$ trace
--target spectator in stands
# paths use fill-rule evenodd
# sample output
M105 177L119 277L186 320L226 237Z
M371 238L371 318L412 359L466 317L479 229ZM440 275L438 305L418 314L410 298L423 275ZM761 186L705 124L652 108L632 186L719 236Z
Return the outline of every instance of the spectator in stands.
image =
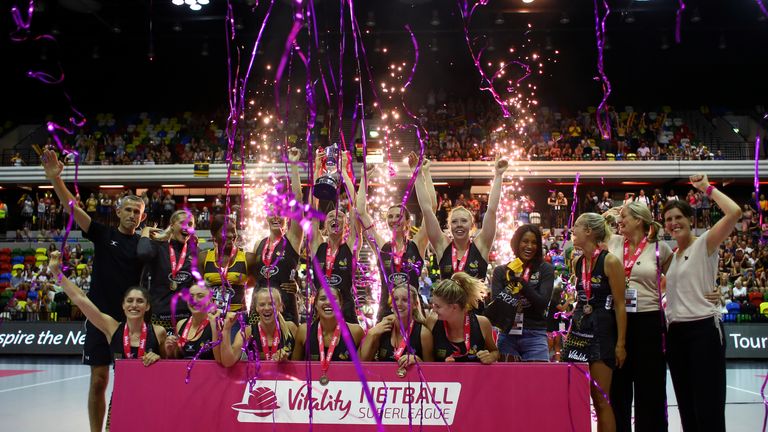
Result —
M636 196L634 201L639 203L650 209L650 207L651 203L649 198L645 193L644 189L640 189L639 194Z
M670 190L667 195L666 200L667 204L668 203L672 201L678 201L679 199L679 198L675 193L673 189L670 189Z
M551 190L549 195L547 199L547 203L549 210L550 215L549 220L549 228L557 228L557 212L556 208L557 198L557 194L555 190Z
M600 214L604 213L611 209L613 206L613 201L610 197L610 195L608 191L604 191L602 197L602 199L598 202L597 207L599 211Z
M162 216L160 224L163 225L170 225L171 216L176 209L176 203L170 193L166 193L164 198L162 202Z
M689 178L695 188L706 193L724 211L724 216L709 230L698 237L694 234L693 209L685 202L672 202L667 204L664 210L665 228L677 242L678 247L667 273L667 313L668 331L667 346L668 362L678 402L683 430L725 430L725 354L724 337L719 317L719 309L710 302L705 295L712 293L717 272L718 252L720 246L730 234L741 217L741 210L735 202L711 185L706 175L698 174Z
M564 228L566 223L566 217L568 209L568 200L561 191L557 193L557 198L555 203L556 219L555 228Z

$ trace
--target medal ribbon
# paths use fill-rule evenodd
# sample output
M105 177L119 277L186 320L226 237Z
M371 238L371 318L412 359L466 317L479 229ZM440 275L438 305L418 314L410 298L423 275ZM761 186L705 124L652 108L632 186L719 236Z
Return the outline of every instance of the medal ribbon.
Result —
M130 338L130 332L129 327L127 321L124 325L123 340L123 345L125 358L129 359L133 358L131 351ZM144 355L145 351L147 336L147 324L144 322L142 322L142 327L141 331L137 358L141 359Z
M265 360L273 360L277 352L280 341L280 334L277 324L275 327L272 342L271 348L268 347L268 342L263 330L260 324L257 325L259 332L260 339L263 351L265 355Z
M329 241L326 252L325 263L325 272L327 277L331 276L333 268L339 248L333 250Z
M644 237L640 244L636 248L633 255L630 258L629 249L629 239L624 239L623 259L625 276L628 281L633 267L639 257L642 253L648 242L648 238Z
M169 241L168 248L169 246L169 255L171 266L171 272L172 278L174 278L183 265L187 254L187 243L185 242L180 254L178 262L176 260L176 256L175 251L173 247Z
M394 352L394 357L396 361L400 359L407 345L406 342L406 335L401 335L402 337L397 349ZM415 321L411 320L408 331L407 336L409 339L412 332L414 326L414 322Z
M283 236L279 236L274 242L270 244L268 237L266 241L267 243L264 248L262 252L262 260L265 266L271 266L272 259L274 255L274 251L278 243L283 240Z
M227 286L226 282L229 269L234 263L239 250L234 244L232 247L230 254L229 260L226 266L220 267L219 269L221 277L221 282L223 286Z
M189 340L188 336L191 328L192 322L191 316L187 321L187 322L178 341L178 346L181 347ZM209 318L205 318L198 327L195 333L191 339L197 339L202 333L209 324Z
M464 342L466 350L466 355L468 355L470 350L470 322L469 313L465 314L464 331ZM460 348L454 344L449 340L449 342L457 349L449 357L459 357L463 355L460 352ZM447 339L449 337L449 332L447 322L443 320L443 324Z
M331 363L331 359L340 337L340 327L338 323L336 325L328 349L327 354L324 347L324 344L322 326L318 321L318 337L317 335L319 350L319 359L323 375L326 375Z
M451 248L452 246L452 262L453 272L461 272L464 270L466 263L469 251L469 246L467 249L459 260L457 260L457 249L452 242ZM471 242L470 245L471 248Z
M587 304L592 296L591 277L593 268L591 267L595 264L596 258L600 255L601 251L599 248L594 251L592 258L589 261L589 266L587 266L587 261L585 257L582 267L582 285L587 297ZM589 267L589 270L586 268Z
M406 251L407 247L407 240L406 242L402 250L403 251L397 251L396 244L393 240L392 245L392 256L394 264L394 272L397 273L401 272L402 264L402 258Z

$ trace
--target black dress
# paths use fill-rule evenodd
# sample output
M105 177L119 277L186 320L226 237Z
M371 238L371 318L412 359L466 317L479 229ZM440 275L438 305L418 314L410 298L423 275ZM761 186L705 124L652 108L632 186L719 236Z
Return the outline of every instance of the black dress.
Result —
M292 321L298 323L298 310L296 298L296 294L283 291L280 287L282 283L288 283L292 281L296 274L296 270L299 260L299 256L288 239L284 235L282 240L275 246L269 267L265 264L263 259L264 255L264 250L267 246L269 238L265 238L260 241L255 252L256 256L255 269L256 280L255 284L257 288L262 288L267 286L276 288L280 291L282 302L284 306L283 317L286 321Z
M469 247L467 259L463 271L469 275L482 281L486 279L488 263L482 256L480 252L472 241ZM450 279L454 272L453 267L452 248L454 243L450 243L443 253L439 263L440 275L440 279ZM459 256L457 260L461 259Z
M181 346L182 358L187 359L193 359L202 346L206 343L212 341L212 335L211 324L205 326L205 328L199 338L193 341L188 340ZM213 349L208 349L200 355L199 359L204 360L214 360ZM179 322L180 328L183 330L188 320L187 318ZM192 337L195 335L187 335Z
M352 267L353 263L353 254L348 245L344 242L338 249L330 276L326 276L325 269L328 246L327 241L318 247L316 257L323 269L322 275L315 272L315 286L317 290L321 290L322 286L320 282L319 277L325 278L329 286L338 289L342 299L342 311L346 322L354 323L358 323L354 300L352 291L353 279Z
M456 362L481 362L476 355L478 351L485 350L485 340L482 333L477 316L471 312L469 313L470 321L470 346L469 353L467 353L465 341L457 342L450 341L446 333L443 320L438 320L432 329L432 333L434 341L435 362L443 362L446 358L451 356L455 353L454 357Z
M319 347L317 338L317 334L319 321L314 321L311 326L307 338L309 339L310 351L310 360L315 361L319 361ZM331 356L331 360L336 361L351 361L350 351L347 347L343 337L340 335L339 340ZM329 348L327 345L323 347L327 350ZM346 323L342 323L341 325L346 325ZM352 348L356 350L357 346Z
M379 348L375 355L374 361L397 361L394 356L395 350L391 342L392 331L389 332L383 333L380 338ZM409 337L409 346L413 349L413 353L420 358L423 359L423 351L421 341L422 324L415 321ZM403 356L407 353L403 352ZM406 351L410 351L407 348Z
M124 352L123 339L124 329L126 324L122 321L113 334L109 345L114 359L121 359L125 358ZM145 353L154 352L159 354L159 344L155 333L154 328L151 324L147 324L147 337L145 345ZM131 358L135 359L138 358L138 347L131 346Z
M394 255L392 249L392 242L385 243L381 248L380 254L382 262L379 268L382 285L379 305L378 318L380 319L393 312L389 303L389 289L394 287L404 282L417 288L419 287L419 279L423 265L423 261L417 244L412 241L408 241L405 252L402 257L402 263L399 272L395 266ZM384 273L380 272L383 265Z
M580 361L592 363L598 361L602 361L612 369L615 365L615 348L617 340L617 327L609 281L604 271L605 258L609 252L602 250L594 265L591 276L592 286L591 298L587 299L582 280L582 268L585 256L580 257L575 266L575 273L578 277L576 286L578 303L573 315L571 328L563 348L563 361ZM593 310L590 314L584 313L584 304L589 304Z
M295 343L295 339L293 335L286 337L283 336L286 329L281 329L283 332L280 339L278 346L278 350L285 350L289 358L294 349ZM258 324L251 324L251 342L255 347L259 353L264 352L262 345L259 331ZM269 341L274 335L268 334L264 336L266 336Z

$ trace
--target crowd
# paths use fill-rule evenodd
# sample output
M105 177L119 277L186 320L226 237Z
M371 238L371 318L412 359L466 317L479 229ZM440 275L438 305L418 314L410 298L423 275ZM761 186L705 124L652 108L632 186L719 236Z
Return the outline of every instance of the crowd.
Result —
M56 279L52 277L47 265L47 258L50 253L58 250L58 246L52 242L48 247L46 253L37 255L36 261L13 265L6 287L0 290L0 318L12 320L37 321L64 321L84 319L78 308L73 306ZM72 247L67 243L64 252L66 273L77 286L85 292L89 292L91 281L91 261L93 250L84 250L80 244L76 244Z
M525 124L523 134L515 140L523 159L535 161L639 160L716 160L724 158L721 151L708 149L705 144L698 141L684 121L667 110L660 114L653 112L638 113L633 111L618 112L611 106L608 112L610 137L604 137L596 124L594 110L580 111L570 116L544 108L539 109L531 122ZM430 133L426 149L428 158L438 161L464 161L491 160L493 156L493 144L514 138L508 129L498 127L504 122L498 109L487 101L468 100L464 101L448 99L439 104L427 104L419 109L420 119Z

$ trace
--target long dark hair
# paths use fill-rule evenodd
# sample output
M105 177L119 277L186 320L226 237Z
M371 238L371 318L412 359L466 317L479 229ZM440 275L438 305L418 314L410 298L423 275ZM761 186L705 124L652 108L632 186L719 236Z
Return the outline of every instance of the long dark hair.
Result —
M123 303L130 292L135 291L139 291L149 306L149 309L145 313L143 319L147 324L151 323L151 318L152 312L151 305L152 301L151 300L151 296L148 290L141 286L135 285L137 286L132 286L125 291L123 298Z
M520 243L524 235L529 232L533 233L536 239L537 248L537 252L531 260L530 264L535 268L540 265L543 260L543 239L540 230L536 225L530 224L523 224L514 233L510 243L512 249L516 257L520 257Z

